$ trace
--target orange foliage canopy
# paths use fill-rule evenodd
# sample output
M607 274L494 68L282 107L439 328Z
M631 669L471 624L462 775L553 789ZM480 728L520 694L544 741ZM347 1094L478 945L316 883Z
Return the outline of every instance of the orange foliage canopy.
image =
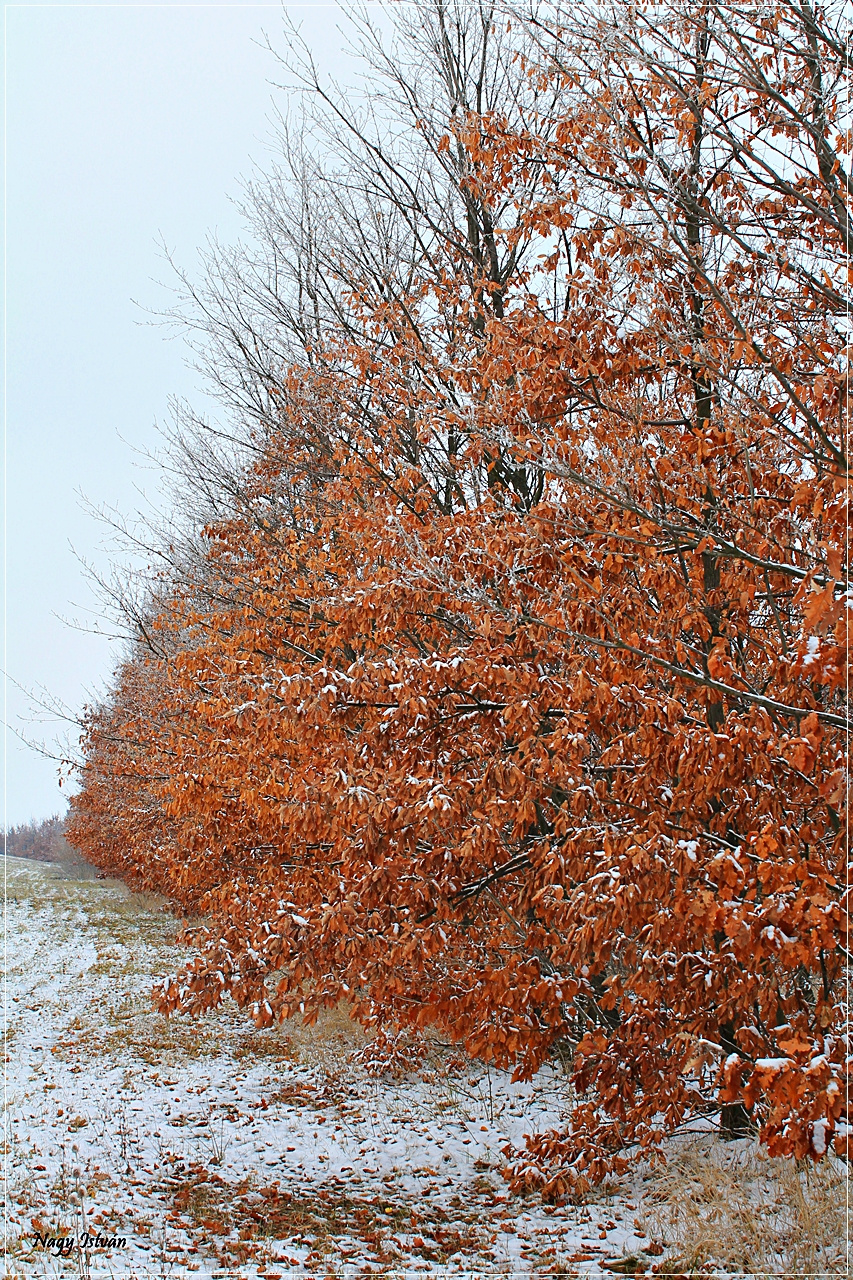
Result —
M158 994L163 1010L205 1010L230 995L261 1024L346 999L366 1025L434 1027L479 1057L530 1075L557 1049L571 1054L576 1104L571 1131L537 1136L514 1164L512 1181L557 1195L613 1169L693 1117L721 1112L729 1132L754 1123L771 1152L799 1156L846 1150L843 1020L846 628L845 279L848 228L835 107L814 79L831 58L783 4L746 18L738 6L672 6L669 22L614 30L594 60L567 28L551 29L540 59L516 72L561 86L561 115L511 126L496 113L453 117L440 147L464 158L466 190L483 207L517 210L506 240L535 248L497 279L486 255L471 284L455 246L401 297L366 283L350 301L360 323L302 368L282 369L229 516L207 524L196 569L156 581L145 629L106 703L89 712L70 836L86 856L206 918L191 934L198 956Z

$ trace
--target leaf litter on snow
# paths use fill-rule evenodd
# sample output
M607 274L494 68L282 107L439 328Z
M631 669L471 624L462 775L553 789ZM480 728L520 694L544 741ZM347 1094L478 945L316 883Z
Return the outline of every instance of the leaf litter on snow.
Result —
M437 1044L408 1061L401 1051L397 1074L377 1074L376 1054L343 1011L333 1010L316 1026L255 1030L237 1010L226 1007L197 1019L165 1018L151 1009L151 986L181 964L176 923L155 897L133 894L116 882L69 880L42 864L9 859L6 922L11 962L7 976L7 1275L106 1277L329 1274L573 1274L664 1270L663 1245L645 1235L641 1182L606 1186L576 1205L553 1207L509 1196L500 1172L505 1147L564 1120L568 1081L560 1067L544 1070L529 1084L516 1083Z

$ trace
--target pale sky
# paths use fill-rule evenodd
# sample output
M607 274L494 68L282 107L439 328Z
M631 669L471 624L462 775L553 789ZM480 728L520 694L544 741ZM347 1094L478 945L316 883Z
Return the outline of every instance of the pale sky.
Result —
M266 168L274 87L282 72L262 44L264 31L278 49L284 42L280 5L6 5L6 109L6 659L6 723L49 744L65 732L60 724L31 724L32 713L13 681L29 689L42 688L74 710L105 687L117 650L115 644L65 625L61 617L83 619L97 605L75 553L104 566L104 530L85 510L80 497L131 513L141 505L138 490L156 491L156 476L140 464L138 452L157 447L156 423L168 420L168 398L176 394L203 403L199 377L186 367L183 346L147 322L144 310L168 307L168 273L159 245L164 240L180 264L192 268L209 231L233 241L242 229L231 201L254 163ZM25 747L6 730L5 823L11 825L65 810L54 764ZM342 79L349 75L336 5L287 5L320 63Z

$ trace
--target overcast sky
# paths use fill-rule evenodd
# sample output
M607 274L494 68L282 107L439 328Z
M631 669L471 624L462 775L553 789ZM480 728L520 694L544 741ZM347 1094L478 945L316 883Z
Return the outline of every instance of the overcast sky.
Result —
M192 266L209 231L227 241L238 236L241 224L231 201L255 162L265 167L277 65L263 46L264 31L279 49L284 39L280 5L28 5L6 6L6 721L9 726L51 743L63 726L32 723L32 710L17 686L45 692L77 712L87 697L103 689L118 652L114 643L68 626L62 618L90 619L96 604L77 556L104 566L104 531L86 511L81 498L132 513L140 504L139 491L156 489L155 475L140 464L139 451L157 447L156 424L167 420L170 395L202 399L198 377L186 367L184 349L147 321L143 308L161 310L168 305L168 274L159 245L164 240L181 265ZM6 730L5 822L11 825L65 810L55 764L23 746ZM319 61L343 79L349 74L336 5L288 5Z

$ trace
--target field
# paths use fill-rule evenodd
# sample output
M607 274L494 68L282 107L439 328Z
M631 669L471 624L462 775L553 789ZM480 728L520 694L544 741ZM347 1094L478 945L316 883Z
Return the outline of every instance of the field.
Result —
M160 1016L150 1008L151 984L181 965L177 923L154 897L132 894L119 882L73 879L49 864L7 860L6 1063L7 1275L11 1277L171 1277L408 1274L486 1276L631 1274L845 1275L845 1177L836 1165L797 1168L764 1158L747 1140L722 1145L712 1131L681 1136L670 1144L665 1162L598 1189L574 1205L555 1207L509 1196L502 1176L503 1148L564 1119L571 1098L564 1070L557 1064L526 1085L462 1059L450 1046L432 1043L415 1053L403 1044L397 1070L371 1060L371 1047L343 1010L332 1011L318 1026L255 1030L233 1006L196 1021Z

